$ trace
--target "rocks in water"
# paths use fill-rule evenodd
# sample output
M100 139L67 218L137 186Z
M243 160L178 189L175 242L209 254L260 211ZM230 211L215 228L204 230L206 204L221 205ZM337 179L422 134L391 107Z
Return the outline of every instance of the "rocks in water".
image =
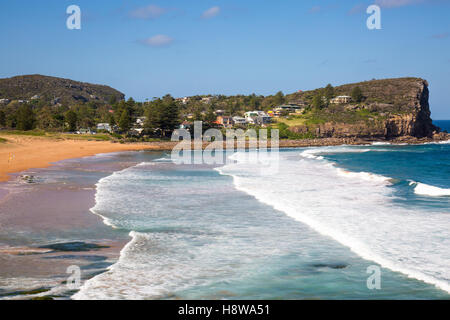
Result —
M36 183L35 177L31 175L21 175L20 178L23 182L28 183Z
M315 268L324 268L339 269L343 269L349 266L347 265L349 264L341 263L318 263L310 265Z
M87 251L96 250L104 248L108 248L109 246L95 244L91 243L87 243L79 241L75 242L71 242L59 243L42 246L38 248L50 249L54 251L71 252L80 252Z

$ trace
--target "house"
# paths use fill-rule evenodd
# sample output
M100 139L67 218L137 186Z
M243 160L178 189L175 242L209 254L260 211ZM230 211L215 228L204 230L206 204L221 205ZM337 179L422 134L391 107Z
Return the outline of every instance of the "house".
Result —
M211 102L213 97L205 97L201 99L202 102L206 104L212 103Z
M287 104L285 105L281 105L274 108L273 110L277 112L285 112L289 113L291 112L295 112L304 108L304 107L294 104Z
M270 116L266 114L262 115L259 115L256 119L256 124L264 126L271 123L272 120Z
M190 101L190 97L184 97L180 98L176 98L175 101L183 103L184 105L188 103Z
M7 104L11 101L9 99L0 99L0 104Z
M271 117L264 112L262 111L250 111L245 113L245 118L247 122L247 123L256 124L262 125L267 124L271 122Z
M144 129L142 128L132 128L128 133L130 136L137 137L141 136L142 133Z
M97 125L97 131L104 130L110 132L112 132L113 131L110 124L108 123L100 123L98 124Z
M38 95L34 95L34 96L29 99L31 100L35 100L40 99L40 96Z
M248 111L250 112L246 112L244 115L247 123L251 124L255 124L256 122L256 118L258 117L260 112L263 112L261 111Z
M246 119L242 117L238 116L234 116L232 119L234 123L234 125L246 125L247 123Z
M190 130L192 125L192 123L188 121L184 121L179 127L179 129L181 129Z
M350 102L352 98L349 96L339 96L330 100L330 103L335 104L341 104L348 103Z
M225 114L225 111L223 110L216 110L215 113L217 116L220 116Z
M233 121L232 117L228 116L218 116L216 120L216 124L222 125L223 127L228 128L232 127L233 125Z
M77 134L96 134L96 132L91 130L92 129L79 129L77 132Z
M147 119L147 117L138 117L136 120L136 125L141 126L139 127L143 127L145 123L145 122Z

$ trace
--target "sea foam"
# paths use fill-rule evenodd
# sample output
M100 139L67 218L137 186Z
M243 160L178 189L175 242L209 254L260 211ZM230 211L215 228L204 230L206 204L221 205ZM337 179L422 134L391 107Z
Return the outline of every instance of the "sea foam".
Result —
M236 188L253 196L260 201L271 206L308 225L320 233L330 237L348 247L363 258L379 264L394 271L400 272L408 276L434 285L450 293L450 271L448 267L450 263L450 223L442 214L409 209L396 205L392 200L394 196L389 182L390 178L363 172L349 172L338 168L318 156L325 149L315 148L301 152L301 158L295 159L283 156L281 160L279 173L273 176L261 176L257 166L239 160L234 164L230 164L218 169L221 174L232 176ZM355 152L365 152L364 148L344 151ZM339 152L344 150L335 148Z

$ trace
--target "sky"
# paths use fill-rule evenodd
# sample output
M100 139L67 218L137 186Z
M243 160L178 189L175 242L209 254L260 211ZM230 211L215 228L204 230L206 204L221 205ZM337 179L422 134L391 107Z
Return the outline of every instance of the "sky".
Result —
M68 78L75 80L108 85L139 101L169 94L177 97L205 94L273 94L280 90L286 93L323 87L330 83L335 86L347 83L376 79L411 76L425 78L430 84L430 103L433 119L450 119L450 0L277 0L224 0L220 1L200 0L162 0L158 1L136 0L15 0L0 2L0 78L26 74L39 74ZM381 10L381 29L369 30L365 24L370 15L365 12L370 4L377 4ZM69 30L65 24L69 16L66 11L70 5L77 5L81 10L81 29Z

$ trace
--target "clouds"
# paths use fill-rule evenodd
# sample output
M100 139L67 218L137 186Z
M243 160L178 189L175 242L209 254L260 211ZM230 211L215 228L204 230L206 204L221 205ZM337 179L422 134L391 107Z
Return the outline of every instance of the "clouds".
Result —
M424 0L376 0L375 3L376 4L383 8L392 8L405 6L419 3L424 2Z
M148 38L141 41L143 43L142 44L153 47L166 47L173 43L174 39L166 35L162 34L159 34Z
M132 10L129 14L130 18L141 19L146 19L146 20L159 18L162 15L167 12L167 9L154 5L149 5L144 7L143 7Z
M138 8L129 12L129 17L135 19L152 20L156 19L160 17L169 11L169 9L163 8L156 5L150 5ZM156 48L159 47L168 47L174 42L173 38L165 34L158 34L139 41L139 43L147 46ZM213 18L217 16L221 13L221 8L218 6L214 6L204 11L201 15L201 19L209 19Z
M435 39L445 39L450 37L450 33L446 32L444 33L436 34L432 35L432 38Z
M321 11L322 10L321 6L315 6L311 8L310 7L309 13L317 13Z
M357 4L348 11L348 14L351 15L363 13L367 12L366 11L367 5L361 4Z
M215 6L213 7L212 7L203 12L201 16L204 19L210 19L217 16L220 12L221 11L220 7L216 6Z

